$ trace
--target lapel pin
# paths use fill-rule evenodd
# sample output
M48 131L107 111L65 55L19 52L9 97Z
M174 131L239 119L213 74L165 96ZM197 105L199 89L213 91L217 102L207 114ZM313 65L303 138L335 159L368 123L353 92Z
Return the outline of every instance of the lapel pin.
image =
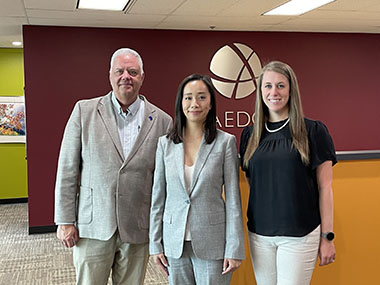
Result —
M149 116L149 120L153 121L152 120L152 116Z

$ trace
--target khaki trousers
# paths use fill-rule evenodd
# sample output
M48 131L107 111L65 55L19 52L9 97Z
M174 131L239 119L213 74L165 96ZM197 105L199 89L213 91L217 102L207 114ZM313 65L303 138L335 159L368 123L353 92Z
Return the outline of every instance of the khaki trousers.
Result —
M73 258L76 274L76 284L85 285L85 284L94 285L102 285L107 284L111 270L112 270L112 278L113 284L135 285L139 284L143 285L149 255L148 254L149 248L148 243L140 244L130 244L121 241L118 230L109 240L104 241L93 239L81 238L73 250Z

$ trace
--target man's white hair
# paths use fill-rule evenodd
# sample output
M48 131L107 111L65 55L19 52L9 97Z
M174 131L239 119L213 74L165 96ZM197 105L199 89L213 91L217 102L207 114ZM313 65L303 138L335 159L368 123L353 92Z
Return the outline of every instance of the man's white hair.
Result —
M135 56L137 59L141 70L141 74L144 74L143 66L143 62L141 57L135 50L128 48L120 48L114 52L111 58L110 65L110 73L112 70L114 61L117 56L121 55L125 55L129 54Z

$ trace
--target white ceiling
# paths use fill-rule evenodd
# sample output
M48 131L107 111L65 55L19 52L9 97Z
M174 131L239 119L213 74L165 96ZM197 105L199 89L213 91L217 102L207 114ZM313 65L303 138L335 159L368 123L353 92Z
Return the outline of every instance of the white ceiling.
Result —
M288 0L131 0L126 12L114 12L76 9L77 0L0 0L0 47L12 47L11 41L22 41L22 25L72 26L162 29L210 30L211 25L215 30L238 31L286 31L309 32L333 32L380 33L380 0L338 0L312 11L299 16L260 16L265 12L287 1Z

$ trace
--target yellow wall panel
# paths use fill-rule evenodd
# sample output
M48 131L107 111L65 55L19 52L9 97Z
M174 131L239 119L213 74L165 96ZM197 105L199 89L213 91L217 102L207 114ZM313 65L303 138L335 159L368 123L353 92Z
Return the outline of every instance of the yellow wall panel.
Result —
M24 95L24 79L23 56L23 49L10 49L0 48L0 96L20 96Z
M19 144L2 143L0 146L0 199L4 199L23 198L27 197L27 166L25 158L25 144ZM22 49L4 49L0 48L0 96L20 96L24 95L24 80L23 57L23 53Z
M0 172L1 176L0 183L0 199L4 199L27 198L27 168L25 156L25 144L13 144L7 143L5 144L0 144Z

